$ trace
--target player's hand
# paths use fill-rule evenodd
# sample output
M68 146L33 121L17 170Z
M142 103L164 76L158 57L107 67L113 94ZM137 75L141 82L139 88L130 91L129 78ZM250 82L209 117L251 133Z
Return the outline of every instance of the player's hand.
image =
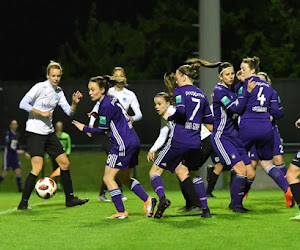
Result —
M31 159L31 155L26 152L25 151L25 155L24 153L26 159Z
M86 133L88 137L92 137L92 133Z
M134 121L132 117L133 116L130 116L128 115L129 118L132 125L134 122Z
M236 74L237 79L242 82L246 81L245 80L245 79L242 74L242 72L240 69Z
M254 79L252 77L248 82L247 88L247 92L251 93L255 87L256 86L256 82L252 80Z
M43 117L49 118L52 117L52 113L49 111L43 111L39 114Z
M73 120L72 123L74 125L79 129L77 130L83 131L83 129L85 125L75 120Z
M153 151L149 151L147 155L147 158L148 162L151 161L153 161L155 157L155 152Z
M296 128L300 129L300 119L298 119L295 123Z
M77 91L75 92L74 92L72 96L72 100L74 104L78 104L83 96L81 92Z

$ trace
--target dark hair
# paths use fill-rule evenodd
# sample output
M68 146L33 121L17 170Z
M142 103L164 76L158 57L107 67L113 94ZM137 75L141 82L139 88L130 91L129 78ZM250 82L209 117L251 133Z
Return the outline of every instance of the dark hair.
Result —
M222 74L224 69L232 67L234 68L233 65L229 62L222 62L219 66L218 70L219 74Z
M106 95L108 90L112 85L111 80L112 82L111 78L113 77L107 75L105 76L101 76L91 77L89 81L90 82L94 82L98 84L99 88L104 88L105 90L104 94Z
M198 73L198 69L202 66L210 68L214 68L219 66L219 65L223 63L221 62L212 63L200 58L191 58L185 61L188 63L191 63L189 64L183 65L178 68L177 70L183 74L184 74L193 79L194 79L197 77Z
M164 92L160 92L156 94L154 98L159 97L163 98L166 102L171 102L169 103L173 104L173 100L171 95L168 93Z
M250 69L253 70L251 69L255 69L255 72L253 73L257 74L259 71L260 58L256 56L252 57L253 58L249 57L243 58L243 59L242 63L246 63L248 64Z

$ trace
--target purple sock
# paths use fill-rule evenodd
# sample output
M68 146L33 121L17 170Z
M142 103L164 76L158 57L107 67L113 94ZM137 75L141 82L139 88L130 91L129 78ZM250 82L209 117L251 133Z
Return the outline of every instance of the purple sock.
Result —
M242 207L242 202L243 200L247 177L243 175L236 174L232 179L232 180L230 188L231 197L231 201L235 207Z
M118 212L125 212L124 204L123 203L122 198L122 194L119 188L111 190L109 192L112 200Z
M202 207L202 209L204 209L208 208L207 202L207 198L205 188L204 183L201 177L195 177L197 178L193 178L193 182L195 190L200 200Z
M150 177L151 183L151 184L154 190L157 194L159 198L160 199L161 199L166 196L165 195L165 194L163 181L160 175L156 174L154 174Z
M139 182L139 181L136 180L132 178L133 181L131 185L131 190L141 199L145 202L146 202L149 196L148 195L143 188Z
M277 184L284 192L288 192L287 191L289 187L288 183L283 174L282 171L277 168L273 165L267 169L267 173Z
M283 173L284 177L286 177L287 170L284 162L283 164L277 165L274 166L277 168Z

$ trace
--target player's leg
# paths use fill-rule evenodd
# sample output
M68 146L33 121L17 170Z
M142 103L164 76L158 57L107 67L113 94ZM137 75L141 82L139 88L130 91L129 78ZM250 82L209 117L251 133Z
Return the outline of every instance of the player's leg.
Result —
M216 198L212 193L212 192L214 189L218 179L223 169L223 165L220 163L220 159L217 154L213 151L211 155L211 159L214 165L211 167L207 167L207 187L206 192L207 198Z
M242 203L245 192L246 180L247 179L246 172L246 167L243 161L238 161L233 167L233 169L236 174L233 176L230 187L231 199L232 208L233 212L239 212L243 213L247 211L246 208L245 210Z
M294 158L291 163L288 169L286 177L288 181L290 187L294 198L299 209L300 209L300 184L299 180L300 172L300 151L299 151ZM300 220L300 212L290 219L293 219Z
M15 172L16 182L18 190L18 192L22 192L23 191L22 184L22 172L20 167L16 167L18 168L15 168Z
M123 219L128 217L128 213L125 210L124 204L123 204L121 191L118 186L115 180L115 178L120 169L117 168L113 168L107 165L106 164L103 180L105 183L109 191L112 201L116 207L117 213L107 218L112 218L110 219L116 218Z
M273 149L273 157L275 167L281 170L284 176L285 178L286 176L287 170L285 164L284 159L283 161L284 150L280 136L279 130L278 129L277 126L273 127L274 142Z

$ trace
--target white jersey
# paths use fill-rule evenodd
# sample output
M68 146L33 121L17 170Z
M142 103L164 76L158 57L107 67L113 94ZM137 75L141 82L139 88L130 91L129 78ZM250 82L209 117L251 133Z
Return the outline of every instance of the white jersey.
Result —
M137 121L142 119L142 114L141 112L139 103L137 98L134 92L127 89L128 88L123 88L122 90L118 91L114 88L116 87L111 87L108 91L108 95L110 95L116 97L122 105L127 112L128 112L129 108L131 107L134 113L134 116L131 117L134 119L132 120Z
M212 134L211 133L202 123L201 125L201 133L200 131L201 136L201 140L203 140Z
M48 111L52 113L57 105L61 106L61 107L66 114L70 116L74 113L66 99L65 95L60 87L56 87L51 84L49 80L45 80L47 81L36 83L26 94L23 98L20 103L20 108L21 108L29 112L28 119L26 123L26 131L35 133L37 134L46 135L54 132L54 128L52 122L52 117L43 117L39 115L31 113L32 108L36 109L43 112Z

